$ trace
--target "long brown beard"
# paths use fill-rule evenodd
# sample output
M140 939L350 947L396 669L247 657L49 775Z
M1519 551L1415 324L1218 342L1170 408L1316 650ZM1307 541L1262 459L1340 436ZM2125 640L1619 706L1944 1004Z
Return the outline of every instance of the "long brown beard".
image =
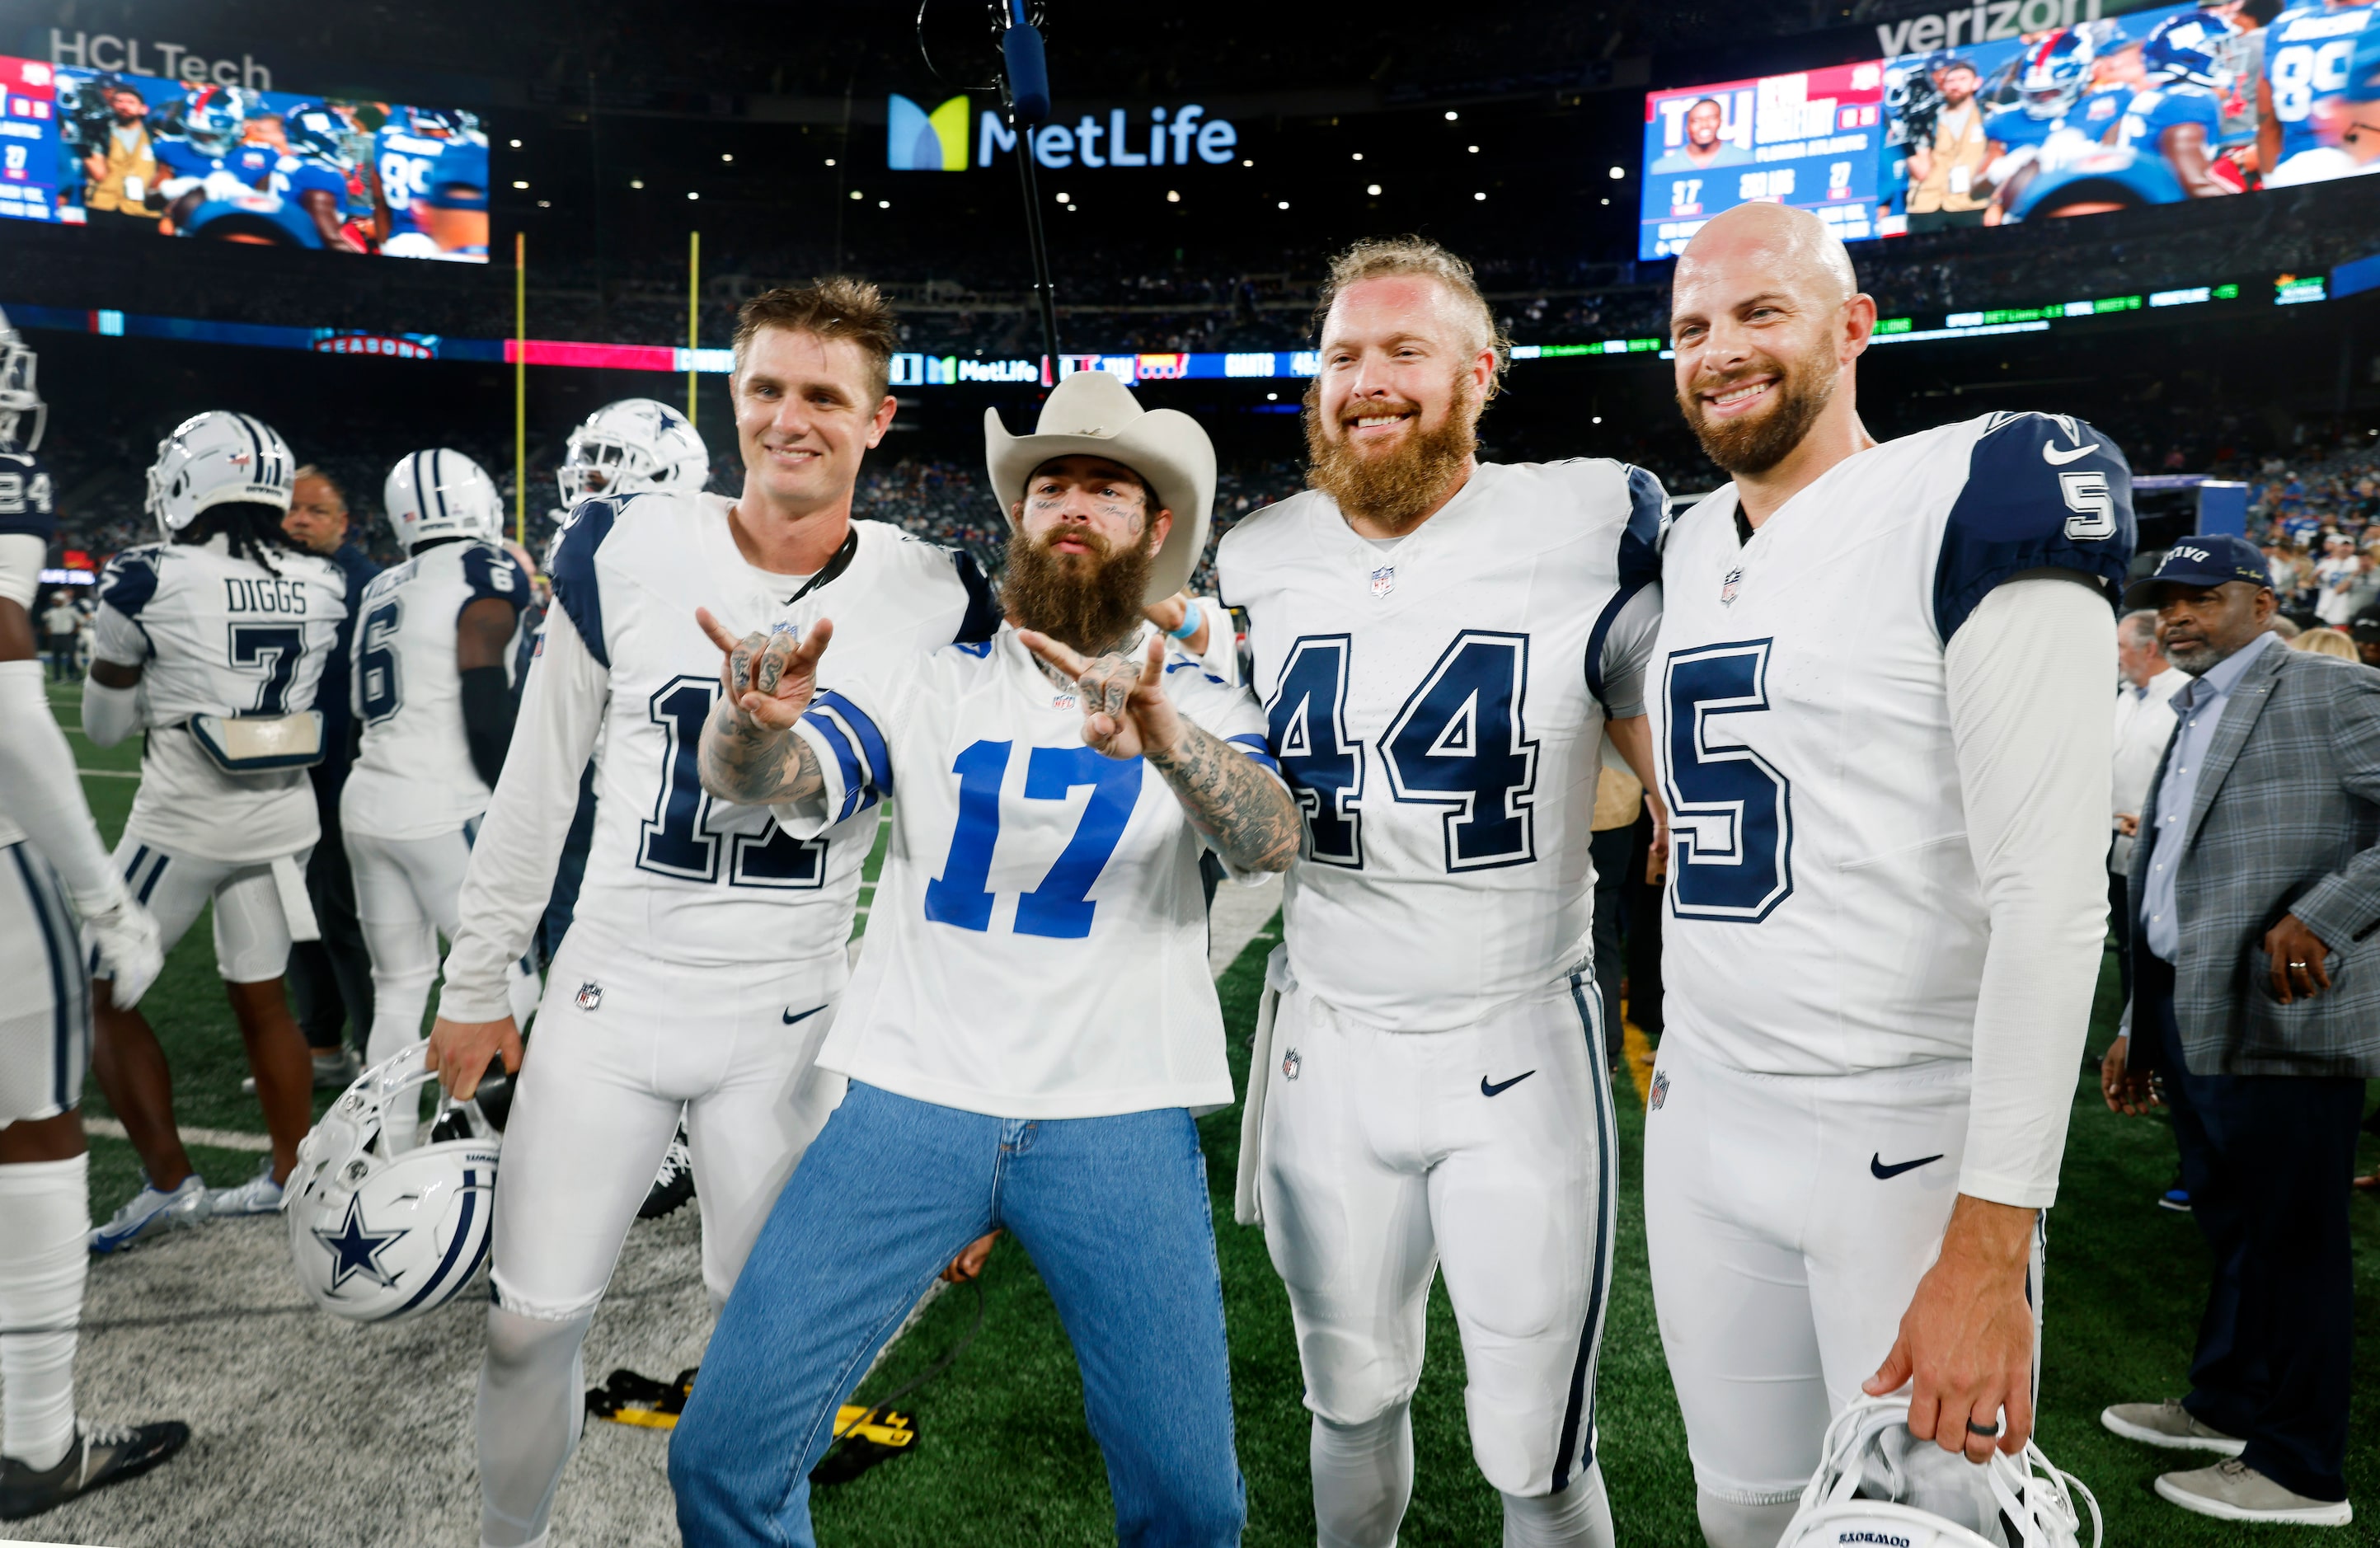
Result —
M1082 554L1058 554L1047 546L1057 530L1037 542L1017 532L1011 537L1001 590L1006 612L1018 625L1052 636L1087 656L1104 653L1142 620L1145 592L1155 555L1138 541L1119 549L1111 547L1100 534L1084 529L1071 531L1092 550Z
M1337 435L1327 435L1319 402L1319 378L1306 392L1304 420L1309 455L1308 486L1330 496L1344 515L1362 518L1401 537L1446 499L1478 447L1475 429L1484 400L1466 375L1456 378L1454 399L1444 421L1433 428L1417 427L1396 446L1371 453L1358 452L1349 443L1343 425ZM1366 407L1414 408L1411 403L1392 402L1385 405L1367 403Z
M1732 476L1755 476L1767 472L1792 452L1828 405L1840 380L1840 372L1826 369L1816 352L1792 363L1771 358L1767 364L1778 369L1779 381L1771 391L1777 401L1764 412L1745 420L1709 418L1698 394L1714 387L1723 391L1730 382L1698 379L1691 390L1678 393L1681 409L1708 458Z

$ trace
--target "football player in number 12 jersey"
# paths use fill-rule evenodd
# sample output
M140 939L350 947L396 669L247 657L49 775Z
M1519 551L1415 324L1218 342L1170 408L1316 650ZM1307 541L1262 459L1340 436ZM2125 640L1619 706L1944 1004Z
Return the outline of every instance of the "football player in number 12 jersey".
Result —
M1254 690L1266 706L1270 744L1305 810L1305 851L1290 871L1244 1122L1239 1217L1260 1220L1293 1309L1312 1430L1314 1505L1323 1543L1390 1548L1413 1485L1410 1407L1422 1370L1427 1293L1442 1265L1465 1356L1472 1455L1502 1498L1506 1543L1541 1548L1609 1544L1613 1530L1597 1454L1594 1377L1616 1231L1615 1139L1593 955L1591 816L1607 731L1652 784L1642 680L1661 604L1655 569L1666 497L1651 474L1605 458L1511 466L1477 462L1475 426L1502 364L1493 320L1463 261L1431 243L1363 243L1335 262L1321 308L1321 370L1306 405L1312 489L1241 521L1218 551L1221 595L1249 614Z
M1858 418L1853 369L1875 322L1840 241L1809 212L1750 203L1705 225L1679 262L1672 314L1678 400L1706 453L1735 478L1675 521L1663 550L1664 616L1648 688L1672 850L1663 946L1667 1027L1646 1118L1646 1218L1658 1321L1689 1436L1705 1534L1715 1548L1771 1548L1816 1466L1831 1413L1910 1385L1908 1504L1997 1532L1983 1458L2022 1452L2031 1429L2037 1341L2039 1215L2052 1203L2107 924L2102 862L2112 752L2105 694L2117 596L2134 544L2128 466L2108 437L2070 417L2000 412L1877 444Z
M885 391L896 324L873 286L837 279L754 296L740 312L731 382L746 483L734 501L685 485L584 499L573 513L552 561L554 591L501 776L469 859L429 1057L458 1098L469 1096L496 1055L520 1072L498 1173L491 1252L494 1289L477 1415L483 1543L519 1548L543 1540L555 1489L584 1414L577 1355L628 1230L684 1116L701 1203L705 1285L723 1301L780 1188L841 1094L840 1082L811 1070L848 975L847 941L878 813L795 836L767 808L710 799L698 780L697 738L721 691L717 654L694 616L706 604L739 632L832 612L855 659L896 659L990 626L990 591L970 559L851 514L860 459L886 432L896 405ZM554 959L525 1066L508 986L546 907L584 770L601 735L592 845L573 922ZM695 438L684 417L660 405L619 428L648 439L625 466L660 467Z

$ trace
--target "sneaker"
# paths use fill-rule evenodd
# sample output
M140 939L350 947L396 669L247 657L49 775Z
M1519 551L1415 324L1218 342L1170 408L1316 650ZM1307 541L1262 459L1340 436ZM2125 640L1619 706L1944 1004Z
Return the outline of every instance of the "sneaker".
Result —
M2235 1457L2204 1469L2162 1474L2154 1481L2156 1494L2168 1502L2192 1512L2226 1520L2341 1527L2351 1523L2352 1514L2349 1500L2323 1501L2297 1494Z
M164 1232L202 1223L207 1218L209 1192L202 1178L194 1172L173 1191L162 1191L150 1184L144 1174L142 1191L117 1211L106 1225L92 1229L89 1247L94 1253L114 1253Z
M2178 1399L2157 1403L2118 1404L2104 1409L2101 1418L2103 1428L2126 1438L2172 1449L2201 1450L2236 1457L2244 1450L2245 1441L2207 1426L2196 1418Z
M2168 1190L2158 1197L2157 1205L2162 1209L2180 1213L2191 1213L2192 1208L2191 1197L2186 1189L2177 1187Z
M272 1179L272 1160L268 1155L257 1175L247 1182L229 1189L208 1191L207 1205L210 1217L274 1214L282 1207L283 1187Z
M640 1219L659 1218L674 1213L695 1196L695 1187L686 1132L682 1123L666 1151L659 1171L638 1214Z
M332 1055L314 1054L312 1060L312 1089L317 1092L343 1092L361 1075L360 1058L352 1049L344 1048ZM252 1096L256 1091L256 1081L253 1075L242 1077L241 1091Z
M112 1426L79 1421L76 1438L66 1457L52 1468L37 1470L14 1458L0 1458L0 1520L19 1520L40 1515L96 1488L139 1475L171 1457L188 1441L190 1432L185 1423L169 1421L136 1426Z

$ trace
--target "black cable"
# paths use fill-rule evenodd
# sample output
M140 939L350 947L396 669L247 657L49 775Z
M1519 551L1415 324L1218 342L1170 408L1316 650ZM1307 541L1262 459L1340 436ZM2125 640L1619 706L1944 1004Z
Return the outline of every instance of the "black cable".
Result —
M919 1389L950 1369L973 1343L983 1327L986 1311L986 1297L980 1272L969 1281L977 1291L977 1302L973 1323L967 1331L941 1359L916 1378L897 1388L848 1424L836 1430L829 1442L832 1445L863 1425L874 1422L897 1400Z

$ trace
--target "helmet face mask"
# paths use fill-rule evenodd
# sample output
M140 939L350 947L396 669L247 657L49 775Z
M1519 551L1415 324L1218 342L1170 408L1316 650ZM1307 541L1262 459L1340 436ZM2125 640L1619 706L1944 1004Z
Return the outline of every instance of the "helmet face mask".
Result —
M46 406L37 390L37 357L0 313L0 445L25 451L37 450L46 425ZM24 433L24 419L30 415L32 422L30 433Z
M1938 1496L1930 1503L1973 1515L1978 1527L2006 1523L2024 1548L2082 1548L2082 1504L2091 1523L2090 1548L2099 1548L2104 1533L2096 1500L2079 1481L2053 1466L2032 1441L2018 1457L1995 1450L1980 1469L1916 1438L1908 1431L1909 1397L1904 1394L1879 1398L1862 1397L1846 1406L1828 1427L1819 1468L1804 1489L1797 1513L1779 1540L1779 1548L1834 1548L1844 1542L1900 1542L1910 1548L1995 1548L1998 1540L1913 1501L1930 1484L1966 1494L1957 1504Z
M574 430L566 444L565 460L555 478L566 511L589 496L657 491L699 493L709 481L709 451L683 414L653 399L626 399L600 407Z
M2061 117L2074 107L2087 87L2095 54L2088 34L2078 29L2069 29L2039 43L2027 62L2019 80L2020 98L2026 115L2039 121Z
M148 474L146 507L165 538L172 538L214 505L237 502L265 504L285 513L292 502L296 463L286 444L273 429L250 415L215 409L190 417L158 444L158 454Z

